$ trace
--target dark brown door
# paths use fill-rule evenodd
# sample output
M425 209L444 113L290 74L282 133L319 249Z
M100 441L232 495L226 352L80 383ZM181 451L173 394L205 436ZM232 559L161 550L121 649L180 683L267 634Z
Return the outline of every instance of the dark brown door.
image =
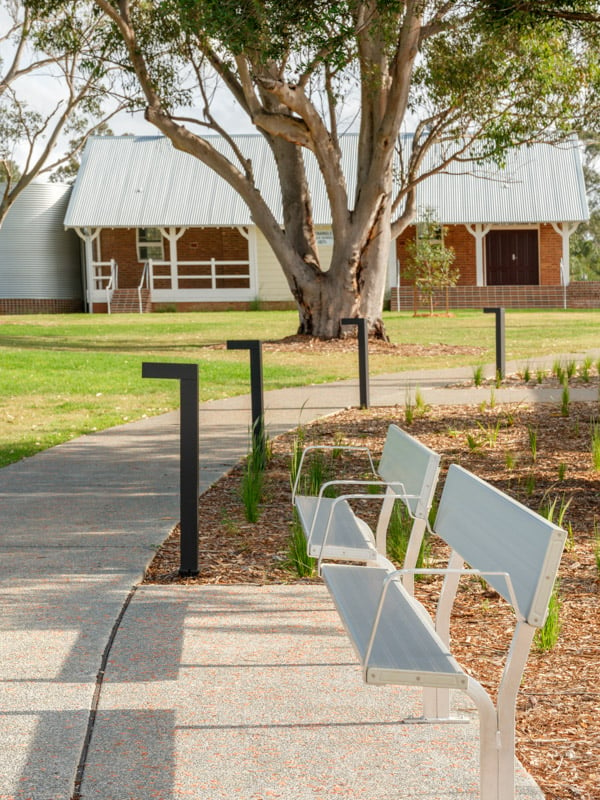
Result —
M537 230L493 230L486 235L486 263L487 285L539 285L538 240Z

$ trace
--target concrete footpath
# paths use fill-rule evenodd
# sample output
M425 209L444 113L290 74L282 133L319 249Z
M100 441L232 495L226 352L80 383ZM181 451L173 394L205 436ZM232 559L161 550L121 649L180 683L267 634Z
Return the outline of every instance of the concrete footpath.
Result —
M74 440L0 470L0 800L162 800L235 798L300 800L418 798L478 797L477 722L468 707L469 724L438 726L402 725L401 718L418 710L418 695L407 689L364 687L352 652L323 586L138 586L146 565L179 517L179 413L174 412ZM251 401L245 397L200 405L201 486L203 490L247 453ZM265 397L267 427L271 436L359 402L357 381L270 392ZM419 388L427 402L480 402L490 397L489 389L445 388L473 376L470 369L373 377L370 382L371 405L404 405L407 393ZM519 769L519 798L543 798L531 778ZM527 390L505 389L495 391L495 400L530 400ZM560 395L533 390L535 399L560 401ZM459 694L455 702L464 710L469 699ZM580 392L571 391L571 399L585 399Z

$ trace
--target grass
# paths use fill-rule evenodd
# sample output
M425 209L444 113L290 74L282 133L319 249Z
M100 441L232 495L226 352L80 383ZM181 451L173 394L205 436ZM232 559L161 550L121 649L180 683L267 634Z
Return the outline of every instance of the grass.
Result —
M178 381L141 379L142 361L198 362L201 400L216 399L249 392L249 358L245 351L228 351L223 347L227 339L280 339L296 332L297 314L292 311L250 311L242 312L167 313L150 315L66 315L0 316L0 467L77 436L173 409L180 403ZM460 311L453 317L413 317L409 311L383 314L391 341L424 346L441 343L467 351L434 355L421 352L400 358L396 352L370 353L369 364L371 374L413 369L465 366L472 358L473 342L480 350L477 357L483 363L495 362L494 328L480 311ZM583 352L596 347L600 311L509 312L506 319L506 357L524 359L552 353ZM310 354L282 349L264 352L264 390L357 377L357 360L355 351Z
M532 460L534 464L537 459L537 431L533 426L528 426L527 431L528 435L529 447Z
M401 567L404 563L413 522L406 508L401 502L397 501L394 505L387 530L387 554L390 559ZM422 540L420 549L415 568L420 569L428 564L431 548L427 533ZM423 575L415 575L415 580L423 579Z
M600 423L593 421L590 426L591 436L591 446L592 464L595 471L600 471Z
M307 554L307 543L299 520L294 509L294 516L291 527L286 560L286 565L288 569L300 578L307 577L312 577L316 572L317 561Z
M597 522L595 522L594 527L594 542L593 549L596 568L596 572L600 578L600 531Z
M544 625L536 631L534 641L538 650L543 653L553 649L558 640L561 628L560 613L562 603L557 585L555 585L549 601L548 612Z

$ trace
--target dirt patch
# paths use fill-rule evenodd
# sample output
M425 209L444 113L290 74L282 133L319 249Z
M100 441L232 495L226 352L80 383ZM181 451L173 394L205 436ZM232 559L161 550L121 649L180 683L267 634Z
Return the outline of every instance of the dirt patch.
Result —
M555 515L565 508L563 522L570 534L560 569L561 631L557 644L546 653L533 646L519 694L517 714L517 755L542 788L548 800L598 800L600 796L600 688L599 683L600 639L600 584L595 552L598 545L595 523L600 516L600 473L592 466L591 431L599 411L598 403L569 403L568 416L561 413L561 405L488 405L424 408L408 426L403 407L344 412L304 428L305 442L368 444L379 455L389 422L396 422L443 455L444 465L459 463L536 510L555 503ZM201 497L200 530L201 575L196 578L180 579L178 532L176 528L157 553L146 575L146 582L225 583L266 583L299 581L287 564L289 531L292 517L289 467L293 436L289 434L273 441L273 455L266 473L259 522L246 523L240 498L241 466L232 471ZM457 597L452 635L454 649L460 661L493 694L503 663L512 614L496 596L485 591L477 581L466 581ZM427 603L432 602L438 587L433 581L418 583L418 595ZM444 551L432 541L431 563L443 563ZM361 471L365 465L349 461L348 468Z
M350 336L341 339L325 340L305 335L294 335L277 340L266 340L262 342L262 351L271 352L288 351L319 355L323 354L357 352L357 338ZM394 343L369 338L369 354L389 354L407 357L422 357L422 358L454 355L481 356L486 352L485 348L470 346L459 346L440 343L431 343L426 345ZM227 345L219 343L210 346L211 349L225 349Z

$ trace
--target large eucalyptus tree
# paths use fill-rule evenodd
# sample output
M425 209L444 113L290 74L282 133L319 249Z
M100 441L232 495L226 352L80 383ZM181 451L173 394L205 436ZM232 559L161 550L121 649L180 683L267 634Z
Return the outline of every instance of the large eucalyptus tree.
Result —
M579 124L584 108L595 110L596 52L578 30L548 15L521 16L512 23L511 9L495 3L442 0L309 0L301 3L288 0L90 0L108 21L124 47L123 65L139 82L146 108L146 118L181 149L210 166L242 196L277 257L298 306L301 332L323 337L339 336L341 318L358 315L368 318L372 332L385 335L381 318L391 242L416 217L415 186L451 161L500 159L508 147L534 141L559 139ZM266 140L278 171L283 220L277 219L258 186L252 163L221 123L215 98L224 87L235 99L240 112ZM322 262L316 240L304 151L316 159L330 204L334 252L329 263ZM358 141L353 169L356 188L352 193L343 166L341 139L353 108ZM205 133L215 130L231 143L231 157L214 148ZM410 150L397 153L401 130L414 129ZM58 0L30 0L35 6L56 7ZM196 113L177 113L182 106L195 106ZM436 158L425 160L435 147Z

